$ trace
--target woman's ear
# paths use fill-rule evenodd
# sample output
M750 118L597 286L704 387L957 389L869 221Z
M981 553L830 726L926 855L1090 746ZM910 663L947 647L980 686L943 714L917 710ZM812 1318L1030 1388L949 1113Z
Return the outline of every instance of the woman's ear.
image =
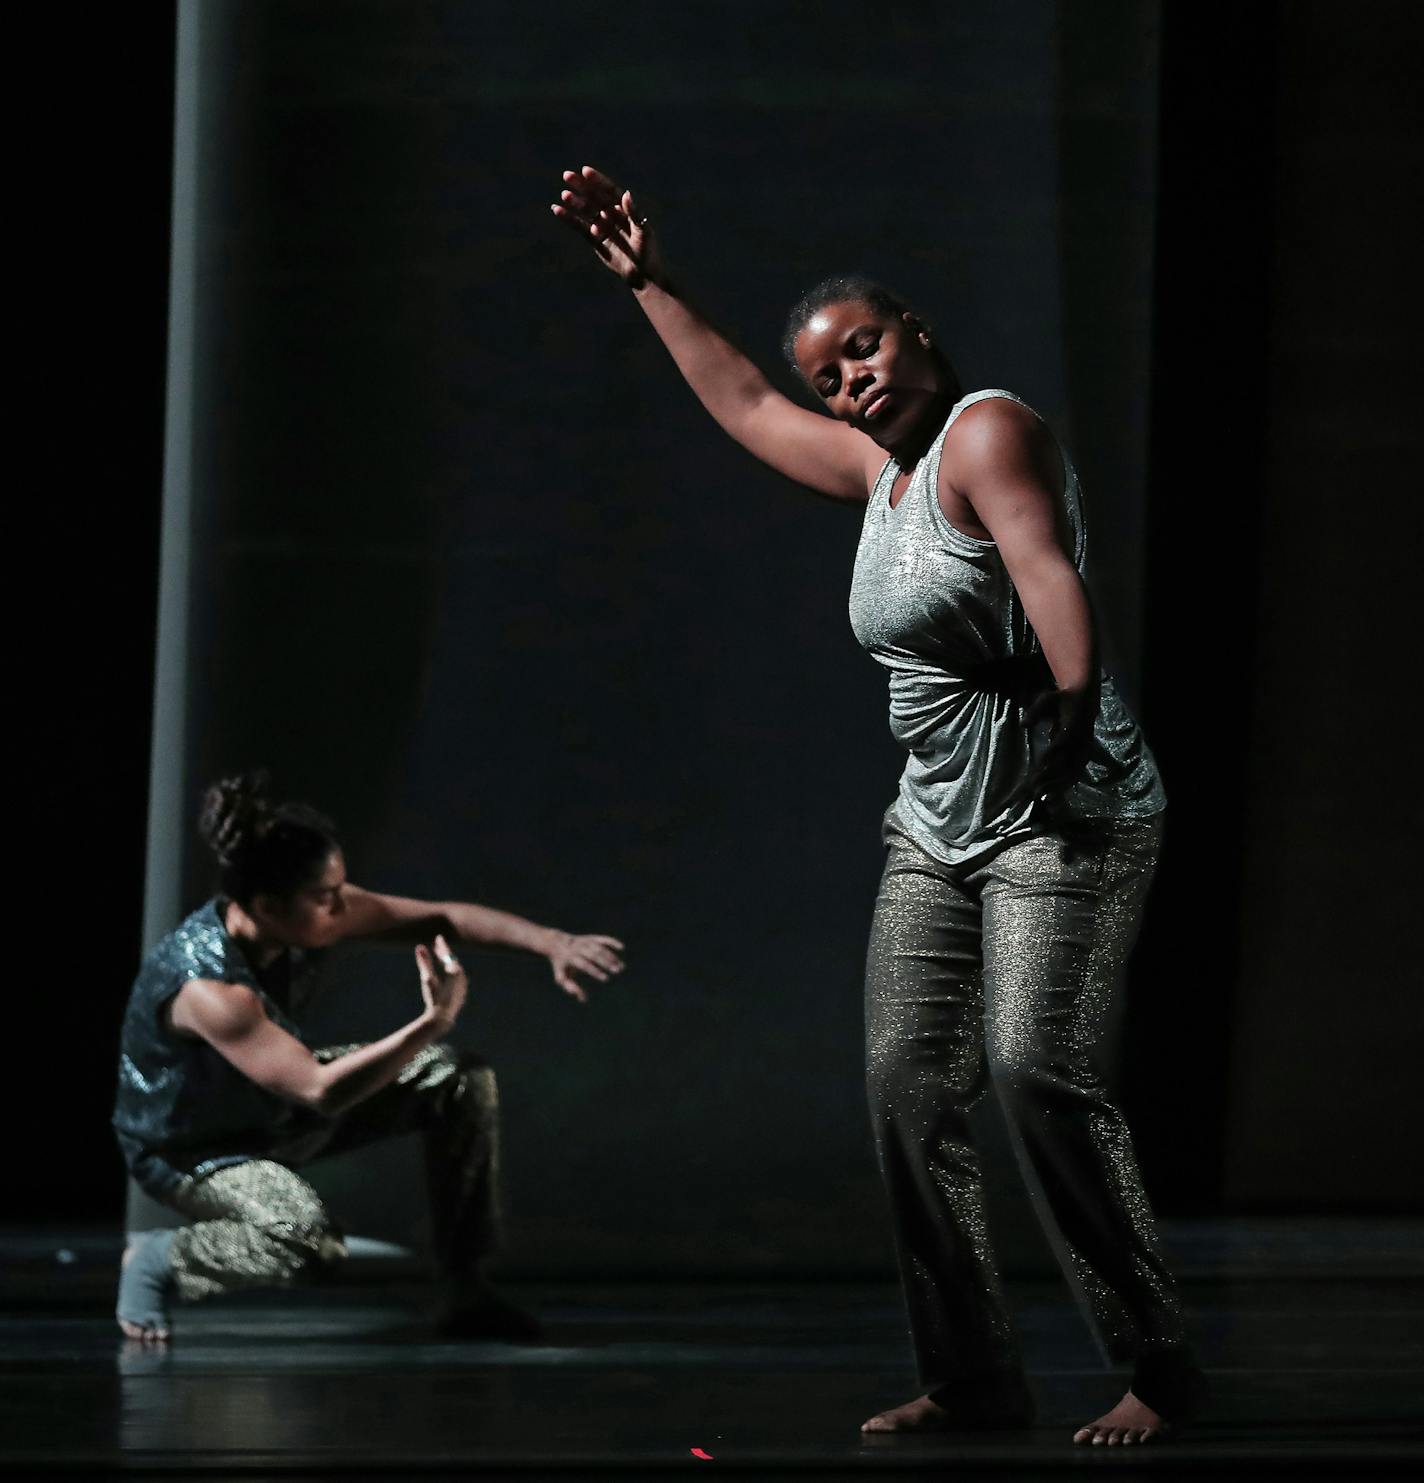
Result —
M929 328L918 319L909 311L902 311L902 319L907 328L911 330L924 348L929 348L932 342Z

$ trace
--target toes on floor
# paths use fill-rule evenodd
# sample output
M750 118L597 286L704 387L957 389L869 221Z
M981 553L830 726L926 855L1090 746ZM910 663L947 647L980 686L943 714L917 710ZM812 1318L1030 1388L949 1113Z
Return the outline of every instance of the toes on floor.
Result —
M1093 1427L1084 1427L1074 1434L1073 1439L1075 1443L1088 1443L1092 1445L1139 1445L1149 1443L1156 1433L1150 1428L1131 1428L1115 1427L1111 1428Z

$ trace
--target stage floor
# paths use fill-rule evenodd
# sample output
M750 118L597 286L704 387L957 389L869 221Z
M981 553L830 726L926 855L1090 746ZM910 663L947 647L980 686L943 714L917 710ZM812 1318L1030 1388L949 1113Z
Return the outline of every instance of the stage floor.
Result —
M114 1238L14 1231L6 1241L0 1345L0 1461L8 1473L60 1470L97 1476L402 1477L656 1477L721 1466L746 1479L790 1474L826 1480L885 1470L964 1478L1042 1479L1086 1466L1227 1478L1270 1472L1293 1479L1424 1471L1424 1229L1416 1222L1174 1223L1168 1239L1187 1288L1195 1337L1215 1387L1210 1414L1175 1443L1136 1449L1073 1448L1068 1436L1120 1395L1122 1380L1101 1369L1063 1289L1047 1282L1013 1284L1040 1415L1033 1429L968 1436L862 1438L857 1427L870 1412L916 1393L897 1293L888 1283L509 1283L506 1290L541 1313L548 1337L536 1346L440 1342L425 1323L420 1289L359 1285L180 1310L172 1349L149 1353L123 1343L103 1309Z

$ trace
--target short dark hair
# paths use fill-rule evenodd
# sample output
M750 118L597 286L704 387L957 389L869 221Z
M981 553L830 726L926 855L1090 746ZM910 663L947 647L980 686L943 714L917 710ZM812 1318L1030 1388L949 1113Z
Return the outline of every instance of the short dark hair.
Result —
M216 859L221 892L246 907L258 893L288 898L319 875L328 857L340 847L331 821L304 803L273 801L269 794L269 773L260 769L219 780L206 789L199 818L199 832Z
M899 296L879 282L859 273L827 277L801 295L789 313L782 339L783 355L792 368L799 370L795 356L795 344L800 334L815 315L830 305L851 302L863 302L879 314L896 319L909 312L918 320L920 316Z

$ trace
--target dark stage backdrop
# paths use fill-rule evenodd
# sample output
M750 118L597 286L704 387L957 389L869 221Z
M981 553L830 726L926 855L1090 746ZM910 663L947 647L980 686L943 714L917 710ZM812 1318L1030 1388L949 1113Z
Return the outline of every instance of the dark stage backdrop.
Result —
M1144 715L1169 784L1169 845L1149 915L1129 1019L1129 1109L1148 1170L1165 1170L1176 1208L1329 1212L1418 1210L1424 1186L1400 1175L1400 1140L1424 1126L1424 1085L1416 1072L1424 1024L1410 930L1424 886L1414 839L1424 821L1413 792L1417 568L1424 549L1418 473L1420 210L1399 182L1418 178L1424 155L1414 84L1424 44L1424 10L1406 0L1375 0L1345 9L1323 0L1292 0L1273 6L1165 6L1159 160Z
M1418 175L1421 151L1412 82L1424 13L1412 2L1171 5L1161 15L1141 709L1173 798L1167 853L1135 969L1125 1067L1129 1113L1158 1206L1166 1211L1418 1208L1418 1181L1400 1180L1399 1136L1421 1124L1413 1048L1421 1032L1410 956L1411 904L1421 895L1406 766L1414 619L1417 441L1408 410L1420 401L1421 375L1408 307L1417 301L1418 217L1398 185ZM832 747L858 794L814 821L817 849L835 847L849 875L804 933L805 902L778 960L814 951L814 967L835 966L817 1003L788 1030L778 1007L789 991L798 1010L820 989L763 983L687 987L714 963L762 961L704 933L677 958L641 929L640 894L675 888L649 870L602 886L614 848L654 850L675 834L654 826L566 860L558 820L491 846L464 824L428 826L416 808L436 815L442 802L401 794L412 737L489 766L489 745L472 724L433 731L436 701L412 699L447 559L435 552L433 511L465 506L466 493L429 496L424 472L396 482L383 452L380 477L391 484L374 495L365 457L341 452L335 421L354 441L399 448L431 398L464 390L459 433L466 488L478 492L486 457L468 431L503 383L497 364L479 378L449 376L438 335L414 335L389 362L351 347L373 318L368 305L408 301L492 354L472 307L494 305L502 324L510 315L498 272L456 296L425 287L433 259L514 233L510 202L482 201L476 214L455 211L461 242L404 226L404 191L429 191L424 137L350 91L257 152L251 99L286 98L244 32L230 68L209 71L217 134L206 133L204 182L226 200L203 244L209 285L242 288L230 302L212 301L205 324L223 329L223 356L191 365L175 395L206 390L208 437L258 448L281 419L310 426L318 453L282 433L293 454L264 496L290 504L292 521L314 510L334 569L366 552L391 564L333 604L294 598L288 582L255 632L280 662L246 689L251 723L229 750L210 744L204 768L267 754L351 824L359 861L371 879L470 890L573 924L625 929L634 945L636 974L609 999L625 1018L588 1032L607 1003L582 1016L551 998L538 974L511 962L489 964L472 1033L497 1037L513 1118L516 1195L528 1220L550 1224L580 1207L561 1202L560 1180L581 1197L604 1171L585 1157L586 1138L614 1141L632 1093L583 1095L577 1078L635 1079L684 1034L677 1120L690 1161L709 1138L723 1209L744 1209L733 1193L748 1178L763 1193L762 1160L859 1173L839 1210L869 1250L878 1237L853 1203L866 1192L853 1008L866 894L874 868L873 824L897 763L881 736L879 681L853 651L838 648L823 704L843 706L841 731L808 731L800 710L754 765L730 754L752 788L779 748L797 748L812 764ZM19 791L28 875L26 951L12 958L27 1052L3 1086L11 1127L41 1126L44 1137L13 1139L4 1217L113 1220L122 1198L107 1122L125 986L142 947L144 822L153 677L152 618L162 452L175 6L99 7L75 51L67 12L36 7L23 15L16 54L69 58L73 112L54 114L24 150L32 166L24 445L58 452L58 477L29 483L12 499L18 552L44 582L17 632L36 766ZM617 460L661 435L637 399L661 398L653 409L690 431L703 499L676 506L707 540L712 509L787 522L780 540L793 575L827 542L830 565L814 568L825 623L805 623L814 643L842 643L839 590L852 535L839 513L779 488L724 446L659 368L626 303L570 243L543 236L543 170L609 145L602 121L621 119L613 94L576 114L557 89L605 74L608 55L589 50L587 17L568 43L585 48L579 67L546 63L550 104L564 109L553 156L521 175L521 251L545 253L544 294L559 294L566 327L544 302L519 313L523 345L548 334L568 345L576 327L614 366L538 355L540 408L582 430L588 460L606 472L585 507L596 521L601 502L631 499L629 478ZM1143 141L1136 108L1114 87L1131 6L1078 4L1060 9L1056 61L1057 167L1064 175L1058 253L1071 439L1092 486L1100 586L1105 575L1132 585L1132 541L1114 554L1111 521L1132 522L1131 461L1108 463L1127 363L1099 352L1142 333L1140 300L1094 278L1093 255L1124 251L1133 262L1135 207L1123 183ZM973 185L959 231L940 241L897 236L909 256L865 259L925 298L975 380L1006 379L1055 410L1036 356L1048 342L1013 326L1026 245L984 168L969 177L949 149L936 174L942 201L917 180L894 202L919 224ZM745 178L763 183L750 204L724 182L721 213L697 211L702 179L659 163L659 216L705 299L769 356L784 290L848 257L834 250L841 221L855 222L829 162L818 150L779 157L795 93L751 99L762 153L775 156L776 185L808 193L806 169L827 170L815 203L777 255L727 260L704 235L778 208L752 150ZM822 111L867 110L878 125L887 100L941 68L961 81L969 62L946 60L956 47L987 69L957 95L940 84L919 87L915 132L983 112L972 160L1000 147L1008 78L996 48L973 50L963 15L888 7L883 16L906 87L862 87L885 54L857 32ZM274 336L276 308L298 319L324 301L351 304L350 327L325 310L320 331L354 359L346 377L336 348L304 351L323 376L293 388L287 375L266 424L252 411L255 346ZM340 210L327 231L372 239L387 270L358 289L353 257L344 275L301 268L311 258L325 267L339 259L282 245L297 231L292 193L307 178ZM916 268L920 251L950 254L967 228L988 233L991 203L1010 259L980 311L951 278ZM714 160L743 135L721 115L714 134L702 117L706 93L685 88L692 102L659 116L681 150ZM179 783L164 769L184 745L161 707L157 770L167 783L162 819L179 835L190 828L196 764ZM652 1164L666 1206L629 1207L658 1231L679 1200L700 1231L703 1170L667 1178L674 1154ZM506 815L515 775L477 775L472 764L444 802ZM503 586L504 627L469 633L471 666L499 663L518 635L509 616L521 607ZM616 445L579 408L607 380L626 420ZM784 1114L777 1137L754 1128L741 1168L718 1140L746 1135L742 1103ZM547 489L521 483L517 527L504 550L528 559L529 523ZM244 186L260 168L285 171L279 222ZM271 558L268 571L303 545L266 514L252 518ZM401 63L434 118L447 41L431 46L427 81ZM621 57L668 39L667 69L685 42L660 24L629 39L615 33ZM354 976L402 999L405 967L380 959ZM350 655L368 603L389 640L373 657ZM750 684L763 659L709 668L712 684ZM694 678L645 680L641 694L670 706ZM346 710L360 709L364 736L388 739L348 757ZM265 486L228 474L219 489L228 510ZM773 294L744 275L805 261ZM617 159L636 178L638 150L670 143L615 139ZM450 466L428 445L401 454L418 471ZM777 798L773 815L807 831L801 802ZM320 35L312 43L337 71L353 53ZM1120 591L1113 602L1118 639L1137 630ZM325 478L345 480L345 502L308 495ZM760 837L745 852L755 870L777 873ZM649 1114L636 1105L635 1147L646 1161ZM193 590L212 603L213 546ZM204 684L194 716L205 729L216 683ZM693 616L684 620L704 666L708 641ZM736 56L759 52L760 30L746 27ZM638 733L620 718L616 745L632 753ZM458 829L461 854L448 866L440 842ZM348 142L354 119L369 115L368 143ZM176 153L192 165L197 131L183 133ZM100 159L76 189L72 161ZM719 458L728 478L704 479L701 464ZM645 498L636 520L671 520ZM380 77L410 50L370 62ZM175 217L192 207L182 171ZM177 289L198 265L180 252ZM724 893L715 878L704 897L720 907ZM745 587L707 557L724 586ZM200 506L197 531L211 531L212 512ZM349 672L367 666L373 683L360 687ZM352 180L371 172L370 202Z
M1271 324L1270 421L1260 493L1256 661L1250 718L1240 972L1224 1191L1231 1204L1280 1209L1419 1209L1424 1185L1400 1171L1424 1124L1424 1018L1420 954L1412 936L1424 891L1418 844L1424 818L1419 792L1418 601L1421 556L1419 325L1421 262L1419 199L1399 186L1424 174L1424 134L1417 107L1417 71L1424 52L1424 12L1399 0L1351 11L1313 0L1285 7L1272 121L1279 146L1267 301Z
M204 780L257 761L338 818L357 881L405 893L478 898L569 929L613 932L628 941L630 972L583 1010L556 994L539 962L477 955L461 1040L486 1052L503 1078L515 1264L552 1271L885 1270L890 1256L860 1089L861 966L880 860L879 823L901 763L886 729L883 678L850 637L844 599L861 514L797 492L725 440L694 402L627 294L547 212L561 167L594 161L632 184L655 216L676 271L723 326L770 367L787 305L828 271L868 270L923 306L969 386L1008 385L1040 407L1076 455L1090 500L1097 588L1125 688L1135 690L1142 578L1158 6L1010 4L563 5L206 3L181 9L167 537L146 933L151 941L208 887L189 823ZM337 966L316 1030L336 1038L379 1034L416 1008L415 973L401 954L356 953Z

